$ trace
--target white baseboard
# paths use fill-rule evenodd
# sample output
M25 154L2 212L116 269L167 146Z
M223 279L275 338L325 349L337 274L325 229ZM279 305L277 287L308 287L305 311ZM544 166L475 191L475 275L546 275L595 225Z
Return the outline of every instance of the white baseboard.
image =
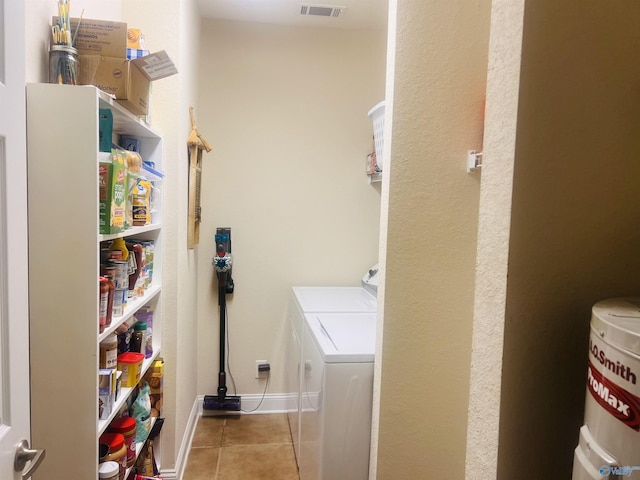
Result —
M164 480L182 480L188 459L188 457L198 420L201 414L202 408L202 397L197 397L193 404L177 457L175 467L174 469L168 470L161 469L161 475Z
M171 470L161 470L160 475L163 480L178 480L177 472L175 468Z
M263 396L262 394L250 394L246 395L241 395L241 413L246 414L263 414L286 413L294 408L295 404L293 394L268 394Z
M293 394L268 394L263 396L262 394L248 394L246 395L241 395L241 414L263 414L286 413L294 408L295 403ZM203 407L204 395L199 395L195 399L176 460L176 465L174 469L168 470L161 469L161 475L164 480L182 480L188 459L188 456L199 417L202 415Z

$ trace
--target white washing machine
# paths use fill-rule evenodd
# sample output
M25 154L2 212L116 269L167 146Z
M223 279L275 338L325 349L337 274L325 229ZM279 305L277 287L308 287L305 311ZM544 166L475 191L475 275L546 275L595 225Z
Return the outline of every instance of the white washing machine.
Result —
M573 480L582 480L622 478L631 475L633 471L640 470L640 298L616 298L598 302L592 310L589 346L584 424L580 430L579 443L574 452Z
M290 303L288 307L289 329L286 347L286 390L289 394L288 413L296 458L299 467L301 462L300 442L301 390L303 347L302 343L304 316L308 313L320 312L335 313L343 312L350 313L375 313L377 309L377 299L361 287L315 287L297 286L292 288Z
M364 480L368 479L376 326L376 313L317 313L306 315L303 332L304 372L302 383L300 429L300 454L299 472L301 480Z

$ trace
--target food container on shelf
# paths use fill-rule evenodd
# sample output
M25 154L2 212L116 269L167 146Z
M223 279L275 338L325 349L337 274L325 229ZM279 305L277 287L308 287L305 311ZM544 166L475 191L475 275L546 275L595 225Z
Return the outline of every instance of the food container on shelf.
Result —
M118 370L122 371L121 386L127 388L133 387L140 381L141 368L145 355L140 353L131 352L127 352L118 356Z
M107 430L109 432L122 434L124 436L125 444L127 451L126 457L127 459L127 467L131 467L135 463L136 455L136 445L135 441L136 433L136 420L131 417L121 417L113 420Z
M113 461L109 461L100 464L98 468L98 478L101 480L119 480L119 464Z
M119 480L124 480L127 466L127 453L124 436L119 433L114 433L108 432L101 435L99 442L109 445L109 452L105 459L105 463L112 462L116 462L119 466Z

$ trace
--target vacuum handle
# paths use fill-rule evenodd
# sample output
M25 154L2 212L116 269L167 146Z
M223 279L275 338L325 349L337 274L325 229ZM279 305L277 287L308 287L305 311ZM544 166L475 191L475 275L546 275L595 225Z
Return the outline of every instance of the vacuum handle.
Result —
M219 274L219 287L218 293L219 299L219 379L220 385L225 386L225 364L226 358L225 351L226 329L226 285L220 278L226 276L226 273Z
M234 290L234 284L232 276L232 266L233 262L231 252L231 228L217 228L216 233L214 237L216 249L216 253L213 260L213 264L218 274L218 280L225 283L225 292L228 294L232 294Z

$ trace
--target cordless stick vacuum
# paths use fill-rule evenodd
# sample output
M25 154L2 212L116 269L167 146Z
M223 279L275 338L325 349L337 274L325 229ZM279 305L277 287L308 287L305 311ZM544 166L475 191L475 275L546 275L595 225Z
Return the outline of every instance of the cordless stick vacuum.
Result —
M219 351L220 351L217 395L205 395L203 405L203 414L222 414L230 412L239 412L241 408L241 396L227 396L225 364L226 358L225 351L226 303L226 295L233 293L234 286L231 274L232 261L231 252L231 230L227 228L218 228L215 237L216 251L213 263L218 278L218 292L220 320Z

